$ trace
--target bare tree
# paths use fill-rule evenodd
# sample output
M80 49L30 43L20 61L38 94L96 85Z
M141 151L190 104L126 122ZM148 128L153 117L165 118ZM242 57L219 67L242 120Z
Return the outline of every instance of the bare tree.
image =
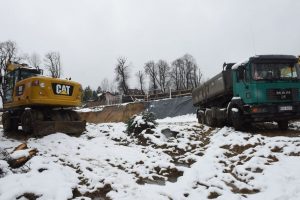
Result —
M203 74L202 73L200 69L199 68L197 73L197 68L199 67L195 68L194 69L194 86L195 88L199 86L200 86Z
M138 79L139 84L141 92L144 94L144 77L145 79L144 74L142 71L138 71L136 74L136 75Z
M101 82L100 86L101 86L103 92L105 92L109 91L109 82L107 78L104 78Z
M185 54L183 57L187 74L186 75L187 89L192 89L198 86L201 80L202 76L201 70L199 69L193 56L189 54Z
M185 63L182 57L181 57L172 62L172 67L171 74L172 80L171 80L175 86L175 89L178 90L186 89L186 80L185 82L186 73L187 69L186 71Z
M164 93L169 83L169 73L170 69L169 65L166 61L162 60L159 60L156 65L158 72L158 79L157 81L159 84L161 91Z
M37 69L40 67L42 62L39 54L35 53L32 53L27 59L30 65L31 66Z
M184 62L184 71L185 83L185 87L186 85L185 89L189 89L192 88L192 78L193 64L193 60L192 62L193 57L188 54L185 54L182 58L182 59Z
M181 64L182 66L183 62L181 59L176 59L176 60L172 62L171 67L171 71L170 75L171 77L171 81L174 85L176 90L177 90L181 89L180 72Z
M113 93L116 93L117 90L116 83L114 80L111 80L109 83L109 91Z
M180 58L179 58L172 62L172 68L171 72L172 82L177 90L184 89L192 89L198 86L200 83L202 76L202 74L196 63L195 59L189 54L185 54L185 55Z
M49 71L51 77L58 78L62 77L61 76L62 71L61 60L60 53L58 52L50 52L46 54L44 60L45 64L45 68Z
M156 68L155 63L154 61L147 61L149 62L145 63L144 70L145 68L145 72L148 76L149 74L150 80L150 84L149 82L151 88L154 92L155 93L156 93L157 87L157 77L158 73Z
M122 57L121 57L117 59L117 63L115 68L115 72L116 78L115 78L118 83L118 89L125 94L128 94L128 82L127 84L129 77L129 67L126 63L127 59Z
M7 69L6 68L9 63L14 62L19 62L23 59L19 56L18 55L18 48L16 42L8 40L9 41L1 42L0 43L0 75L2 82L1 81L0 91L0 95L3 101L3 91L5 87L5 84L2 78L3 77L6 75L7 71Z

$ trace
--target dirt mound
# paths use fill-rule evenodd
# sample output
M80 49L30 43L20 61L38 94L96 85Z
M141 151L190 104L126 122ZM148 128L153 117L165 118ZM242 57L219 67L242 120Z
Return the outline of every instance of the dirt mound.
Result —
M91 123L96 123L117 122L125 122L132 116L136 114L140 113L145 110L145 107L143 103L128 103L130 104L122 105L106 106L100 111L92 112L94 111L88 112L79 112L81 119Z

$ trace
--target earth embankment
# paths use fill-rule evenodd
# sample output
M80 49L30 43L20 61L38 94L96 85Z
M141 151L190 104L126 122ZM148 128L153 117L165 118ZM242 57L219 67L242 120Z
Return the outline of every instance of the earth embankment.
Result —
M178 98L158 100L154 101L146 102L137 102L125 104L117 105L105 106L101 108L91 108L86 111L81 110L79 113L82 119L88 121L86 122L95 123L118 122L125 122L132 116L140 113L146 110L154 113L157 118L160 119L167 117L173 117L188 114L195 113L195 107L193 107L191 97L178 97Z

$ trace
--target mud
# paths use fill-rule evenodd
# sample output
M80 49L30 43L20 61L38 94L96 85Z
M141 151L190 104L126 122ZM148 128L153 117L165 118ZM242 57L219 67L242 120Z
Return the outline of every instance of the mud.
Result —
M207 198L210 199L215 199L219 197L221 195L219 193L215 192L210 192L210 193Z
M109 193L112 189L111 185L109 184L105 184L104 187L100 188L98 188L94 191L93 192L89 192L82 194L81 194L77 188L73 189L73 198L71 199L78 197L86 197L90 198L94 200L111 200L111 198L107 197L107 193Z
M43 195L36 195L33 193L25 193L22 195L17 197L16 199L24 199L31 200L35 200L42 196Z
M296 124L290 123L289 126L288 130L284 131L283 130L279 130L277 124L273 123L255 123L257 124L252 124L252 125L248 127L246 131L251 133L254 134L260 134L269 137L283 136L288 137L299 137L300 135L300 126L299 128Z

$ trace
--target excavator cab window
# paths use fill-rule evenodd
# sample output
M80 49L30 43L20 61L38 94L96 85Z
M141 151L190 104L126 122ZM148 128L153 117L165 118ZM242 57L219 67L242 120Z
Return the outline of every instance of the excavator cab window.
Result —
M17 71L14 71L7 73L4 80L4 86L5 84L4 91L4 102L11 102L13 97L13 95L14 87L17 81L16 75Z
M11 102L13 99L14 88L17 82L30 77L37 76L41 74L41 70L35 69L17 69L6 74L4 80L4 86L5 84L4 91L4 102Z
M41 71L40 70L30 69L22 69L21 71L20 69L20 74L18 76L18 81L28 78L35 76L37 76L41 74Z

